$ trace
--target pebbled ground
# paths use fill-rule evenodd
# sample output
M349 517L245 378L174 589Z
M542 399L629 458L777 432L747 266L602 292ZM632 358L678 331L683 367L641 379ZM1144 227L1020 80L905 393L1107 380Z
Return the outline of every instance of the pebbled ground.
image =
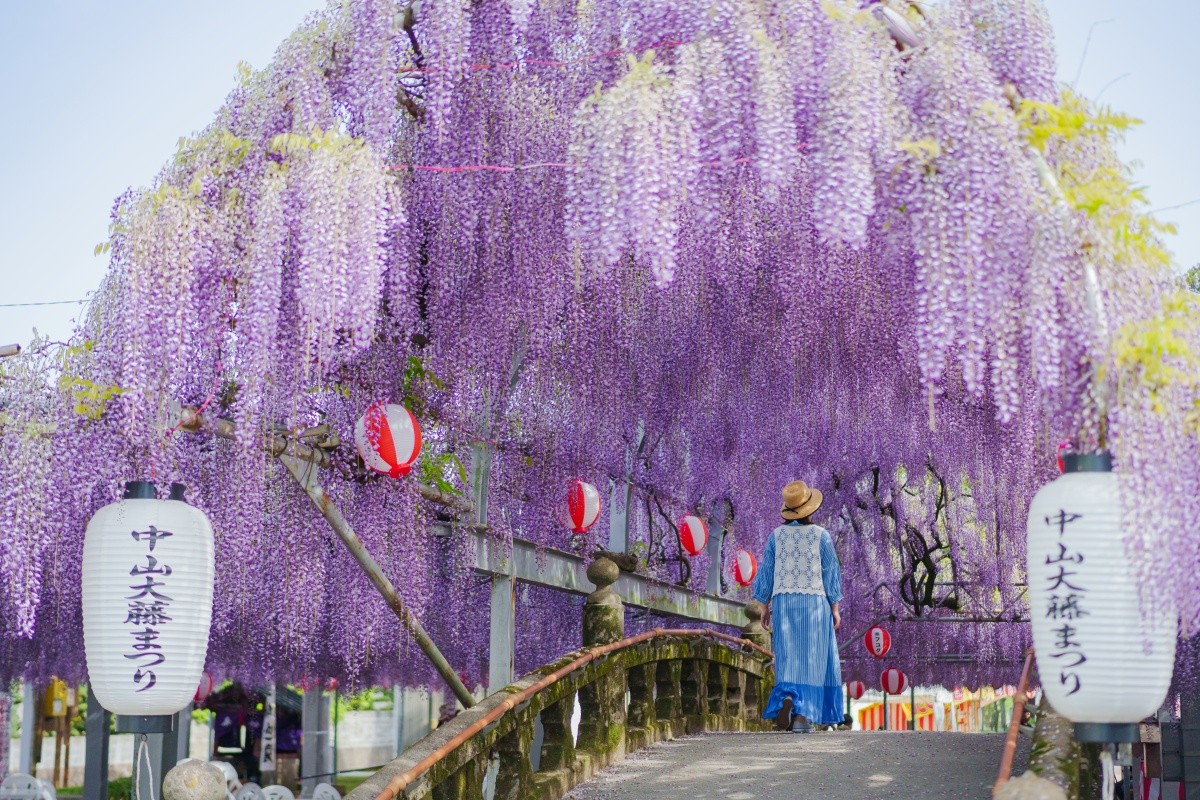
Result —
M630 756L625 762L604 771L566 796L572 800L838 800L882 800L886 798L929 798L933 800L983 800L990 797L1002 754L1004 737L1000 734L881 732L822 732L804 735L779 733L704 734L652 745ZM1022 737L1013 774L1019 774L1027 757L1029 739Z

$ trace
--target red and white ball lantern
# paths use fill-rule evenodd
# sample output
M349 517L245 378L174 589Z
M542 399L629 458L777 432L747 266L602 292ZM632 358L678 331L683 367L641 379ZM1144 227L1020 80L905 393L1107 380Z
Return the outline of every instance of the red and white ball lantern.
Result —
M562 522L571 529L574 534L581 535L586 533L599 517L600 509L600 494L594 485L577 479L571 481L568 485L567 497L565 507L561 512Z
M882 658L889 652L891 645L890 635L885 629L880 626L872 626L866 633L864 637L864 643L868 652L876 658Z
M860 700L865 693L865 684L860 681L851 681L847 683L847 692L849 697L853 700Z
M202 673L200 681L192 701L196 704L203 703L213 691L214 685L214 681L212 677L208 672Z
M889 694L896 695L901 694L909 688L909 682L907 676L902 672L895 668L888 668L882 673L880 678L882 690Z
M757 572L757 562L752 553L744 549L738 549L734 555L733 572L734 581L740 586L747 587L753 583Z
M356 423L354 434L356 450L367 466L374 471L397 478L407 475L420 453L422 442L421 429L414 415L402 405L373 403Z
M689 556L696 556L703 552L708 540L708 529L706 523L699 516L687 515L678 522L678 531L681 547Z

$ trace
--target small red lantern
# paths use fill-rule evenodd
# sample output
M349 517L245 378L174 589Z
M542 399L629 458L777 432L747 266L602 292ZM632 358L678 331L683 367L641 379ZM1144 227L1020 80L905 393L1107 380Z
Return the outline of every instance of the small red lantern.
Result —
M600 496L596 486L581 480L576 479L569 482L568 488L566 506L561 512L562 522L571 529L573 533L579 535L586 534L588 530L598 519L600 511Z
M422 442L421 430L418 421L403 405L376 403L370 405L364 415L357 421L354 434L356 450L367 466L374 471L397 478L407 475L420 453Z
M203 703L211 693L214 687L214 682L212 677L208 672L203 672L201 676L200 682L194 695L193 702L197 704Z
M682 549L691 556L696 556L703 552L708 540L708 531L706 523L699 517L692 515L687 515L678 522L678 533Z
M752 553L744 549L740 549L735 552L733 572L734 581L739 585L745 587L750 586L753 582L757 572L757 563L755 558Z
M1056 454L1056 461L1058 470L1061 475L1065 470L1064 454L1069 451L1071 446L1069 441L1064 441L1059 443Z
M872 626L866 633L864 637L864 641L866 648L870 654L876 658L882 658L889 652L891 644L890 635L885 629L879 626Z
M883 691L889 694L896 695L901 694L909 688L909 684L907 676L902 672L895 668L888 668L881 675L880 681Z
M847 683L847 692L849 697L853 700L859 700L865 694L865 685L863 682L855 680Z

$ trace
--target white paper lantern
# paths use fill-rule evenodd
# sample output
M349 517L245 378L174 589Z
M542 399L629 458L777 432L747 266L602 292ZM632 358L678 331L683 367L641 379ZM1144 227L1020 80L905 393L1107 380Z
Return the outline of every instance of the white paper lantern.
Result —
M172 500L155 499L153 486L145 482L127 483L125 499L99 509L89 522L84 540L82 574L82 602L85 652L91 688L102 707L118 715L173 715L192 702L203 673L211 621L214 574L214 542L212 526L204 513L182 501L182 486L173 486Z
M1077 737L1094 741L1119 741L1137 734L1136 722L1155 713L1165 698L1172 677L1177 631L1177 615L1169 597L1162 596L1152 614L1143 613L1133 564L1125 549L1119 484L1107 454L1068 454L1064 460L1066 472L1038 492L1030 506L1028 525L1028 590L1034 646L1042 686L1055 710L1077 724Z

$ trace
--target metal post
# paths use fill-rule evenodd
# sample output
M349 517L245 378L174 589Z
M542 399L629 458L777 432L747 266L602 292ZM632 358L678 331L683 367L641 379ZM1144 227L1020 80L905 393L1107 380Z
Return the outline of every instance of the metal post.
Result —
M305 692L302 703L302 717L301 788L303 797L310 798L318 784L324 782L331 782L332 758L330 747L330 703L323 690L318 686Z
M413 636L419 646L465 708L473 707L477 702L416 618L404 604L394 586L368 551L340 510L320 484L317 467L311 463L288 456L279 457L295 479L302 487L396 615Z
M180 761L190 757L190 729L192 704L189 705L175 715L174 729L163 735L162 750L160 766L160 774L164 775Z
M910 730L917 731L916 720L915 688L915 684L910 686Z
M883 693L883 730L886 731L889 729L888 712L888 694L885 690Z
M491 583L489 625L489 647L487 693L491 694L509 685L514 678L515 634L515 582L511 574L511 561L509 574L493 575ZM472 447L471 472L471 484L476 524L482 526L488 525L488 495L492 454L490 446L486 442L476 441Z
M1185 800L1200 800L1200 690L1193 686L1189 689L1183 689L1180 694L1179 746Z
M11 717L11 699L7 691L0 691L0 780L7 776L9 770L8 760L10 747Z
M38 703L36 688L31 682L24 682L22 692L22 706L21 739L19 755L18 772L35 776L34 749L37 723Z
M87 800L108 800L108 762L110 715L108 711L102 707L89 686L85 726L85 761L82 799Z
M177 715L117 715L115 721L116 733L131 733L135 735L133 757L133 771L132 780L135 796L142 797L152 797L159 794L165 772L161 769L164 759L164 736L174 729Z
M392 690L393 700L393 728L395 737L394 752L397 757L403 751L405 742L405 730L406 692L400 685L394 685Z

